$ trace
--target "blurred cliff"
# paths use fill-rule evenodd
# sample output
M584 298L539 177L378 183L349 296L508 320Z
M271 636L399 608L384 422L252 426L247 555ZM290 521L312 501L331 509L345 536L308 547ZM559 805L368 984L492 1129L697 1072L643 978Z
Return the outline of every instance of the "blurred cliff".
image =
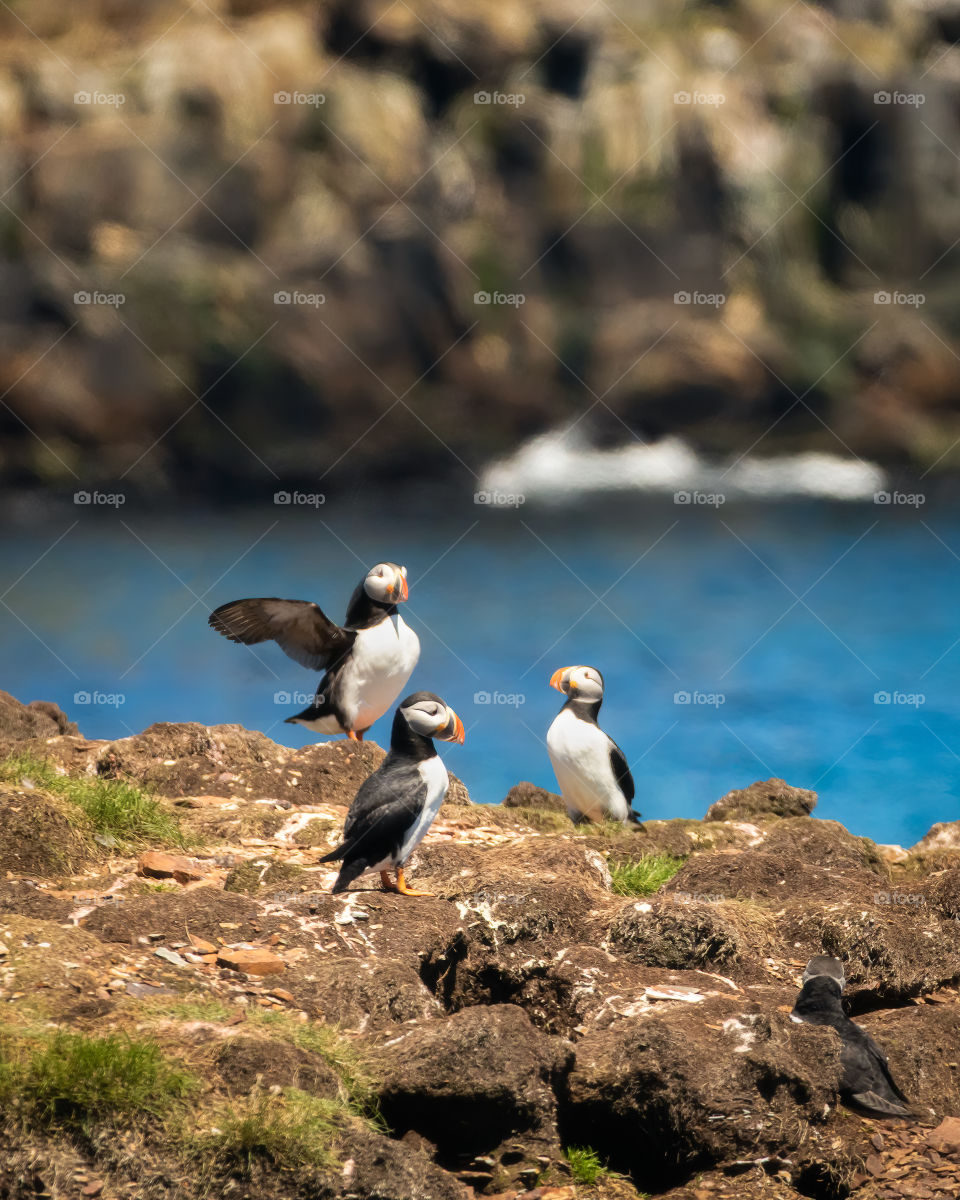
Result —
M676 433L707 456L821 449L921 471L960 467L960 129L960 4L841 0L826 5L645 0L350 0L305 4L241 0L33 0L0 9L0 472L8 487L123 484L146 497L262 494L278 484L335 490L360 480L461 480L532 435L580 418L598 445Z

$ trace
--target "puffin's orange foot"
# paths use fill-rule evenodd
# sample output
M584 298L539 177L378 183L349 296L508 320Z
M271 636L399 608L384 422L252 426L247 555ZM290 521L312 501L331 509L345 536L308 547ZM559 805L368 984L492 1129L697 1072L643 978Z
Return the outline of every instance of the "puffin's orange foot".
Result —
M380 872L381 885L384 891L395 893L399 891L398 886L390 879L389 872L385 871Z
M347 731L347 736L349 740L356 741L362 740L362 736L358 737L358 735L352 730Z
M435 894L420 890L410 889L407 885L404 876L404 872L402 866L396 870L397 882L394 890L400 894L415 897L430 897Z

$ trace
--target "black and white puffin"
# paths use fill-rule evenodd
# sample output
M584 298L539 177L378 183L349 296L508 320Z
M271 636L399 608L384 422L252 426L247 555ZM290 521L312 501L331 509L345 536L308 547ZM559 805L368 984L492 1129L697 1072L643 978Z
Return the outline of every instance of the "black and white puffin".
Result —
M404 876L404 864L428 831L439 810L448 789L448 772L434 745L434 738L463 744L466 735L461 720L436 694L418 691L407 697L395 712L389 751L381 766L363 782L351 805L346 820L341 843L319 862L343 862L332 893L344 892L356 878L368 871L380 871L382 888L405 895L424 896L431 894L408 888ZM389 879L388 870L396 870L396 884Z
M602 703L604 687L602 674L591 666L573 666L556 670L550 680L550 685L569 697L547 732L547 748L568 813L575 823L608 819L640 825L639 816L631 807L635 792L634 782L623 754L617 744L598 726L597 717Z
M809 961L802 976L802 988L791 1014L793 1021L829 1026L835 1030L842 1042L841 1057L842 1068L841 1095L856 1105L879 1115L912 1117L909 1101L892 1078L886 1055L879 1045L863 1030L846 1016L842 1008L841 995L846 982L843 967L839 960L830 956L816 956Z
M207 620L212 628L234 642L250 645L273 639L295 661L306 667L325 671L312 706L285 720L324 734L344 733L353 740L362 740L363 733L390 708L408 681L418 661L420 649L419 637L402 620L396 606L408 598L407 568L391 563L382 563L371 569L352 594L343 626L335 624L314 602L271 598L246 599L230 602L216 609Z

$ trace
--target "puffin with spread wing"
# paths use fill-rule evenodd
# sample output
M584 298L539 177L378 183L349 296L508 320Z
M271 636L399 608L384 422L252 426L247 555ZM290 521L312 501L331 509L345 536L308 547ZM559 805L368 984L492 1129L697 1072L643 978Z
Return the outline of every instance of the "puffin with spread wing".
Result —
M399 615L398 604L408 599L407 568L388 562L374 566L353 592L342 627L329 619L315 602L270 597L232 601L216 609L209 617L210 626L229 640L249 646L273 639L290 658L306 667L325 671L312 705L286 720L323 734L344 734L356 741L390 708L406 685L419 659L420 641Z

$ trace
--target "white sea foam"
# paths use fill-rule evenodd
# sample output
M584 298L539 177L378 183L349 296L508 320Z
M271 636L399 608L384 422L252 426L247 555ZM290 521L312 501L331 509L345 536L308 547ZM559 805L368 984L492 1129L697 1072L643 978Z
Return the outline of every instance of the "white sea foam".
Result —
M648 493L690 493L720 495L727 499L809 497L866 502L885 487L885 474L879 466L853 458L818 452L810 452L767 458L745 456L727 464L706 461L680 439L673 436L652 444L635 442L608 449L595 448L579 430L559 430L538 436L521 446L514 454L490 464L483 473L480 488L492 493L524 495L524 499L560 503L588 494L633 491Z

